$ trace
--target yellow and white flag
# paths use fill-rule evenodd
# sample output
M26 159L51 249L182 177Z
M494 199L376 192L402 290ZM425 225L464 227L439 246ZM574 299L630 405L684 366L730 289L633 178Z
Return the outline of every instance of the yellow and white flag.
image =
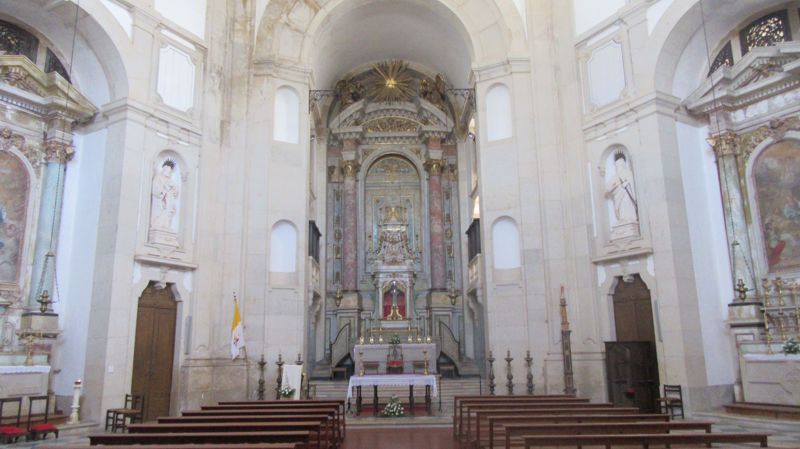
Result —
M242 321L238 303L234 296L234 311L231 332L231 352L232 360L237 358L239 356L241 348L245 347L245 341L244 339Z

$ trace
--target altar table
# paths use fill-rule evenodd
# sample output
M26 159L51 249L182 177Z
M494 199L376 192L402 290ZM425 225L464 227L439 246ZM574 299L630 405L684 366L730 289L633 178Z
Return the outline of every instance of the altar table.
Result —
M436 344L432 343L402 343L398 345L403 354L403 373L409 374L413 373L413 361L424 361L423 350L427 350L428 368L429 373L436 373L436 360L438 356L436 352ZM382 374L387 373L386 368L387 356L390 351L391 345L385 343L381 344L356 344L353 351L354 361L354 368L357 374L360 369L362 360L361 353L363 351L363 361L370 362L379 362L378 372Z
M354 389L356 396L356 412L360 415L362 408L362 397L361 390L362 386L373 386L373 414L378 415L378 386L409 386L409 402L411 415L413 414L414 402L414 397L413 392L414 386L425 386L425 397L426 409L430 414L431 408L431 397L438 397L438 393L437 376L432 375L400 374L398 375L375 375L353 376L350 377L347 395L348 404L353 395Z

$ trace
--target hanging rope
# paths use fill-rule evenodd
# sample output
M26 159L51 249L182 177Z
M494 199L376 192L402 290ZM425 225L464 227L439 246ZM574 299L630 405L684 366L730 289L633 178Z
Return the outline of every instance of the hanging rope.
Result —
M41 276L38 288L39 296L42 296L44 284L48 267L52 263L53 265L53 274L54 294L51 302L54 303L60 301L60 291L58 281L57 263L55 261L55 247L56 225L59 212L58 205L63 195L62 176L66 176L66 161L64 161L64 167L58 169L56 180L56 191L54 196L52 209L54 213L51 222L50 236L48 252L46 253ZM80 10L80 0L76 0L75 16L73 22L73 30L68 71L68 79L73 80L72 76L77 35L77 29ZM65 109L64 114L69 115L70 97L73 87L71 81L67 82L67 94L64 105ZM66 121L62 130L62 135L68 135Z

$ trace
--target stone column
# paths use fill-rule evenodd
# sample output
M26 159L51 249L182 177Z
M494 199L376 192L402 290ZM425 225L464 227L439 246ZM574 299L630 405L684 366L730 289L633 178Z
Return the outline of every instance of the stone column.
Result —
M48 290L51 298L55 300L55 294L53 290L55 257L48 257L48 253L56 250L59 231L67 162L71 160L74 154L74 148L71 143L61 138L49 138L42 143L45 157L39 215L37 228L28 306L35 309L37 305L36 299L43 290ZM49 264L45 271L45 263Z
M342 166L344 178L343 185L342 214L342 230L343 238L342 253L343 291L348 292L357 291L357 194L356 177L359 167L358 161L351 159L342 161ZM355 142L349 140L344 143L344 150L354 150Z
M754 277L754 269L748 227L750 219L749 201L747 197L743 174L740 169L741 165L739 160L741 152L739 136L732 132L725 132L714 139L713 147L717 160L718 174L722 197L724 216L734 279L734 285L740 278L745 284L746 288L754 290L759 287Z
M442 181L442 171L444 163L441 157L441 138L431 137L428 141L428 147L430 159L426 162L425 167L428 172L430 223L430 249L431 271L431 289L436 290L445 290L446 266L444 236L443 200Z

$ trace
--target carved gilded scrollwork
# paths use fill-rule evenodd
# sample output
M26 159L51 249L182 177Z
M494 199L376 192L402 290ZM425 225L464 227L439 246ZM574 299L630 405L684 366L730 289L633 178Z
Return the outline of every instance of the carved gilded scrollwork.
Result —
M347 160L342 162L342 169L345 177L355 177L360 167L359 162L354 160Z
M419 125L418 123L404 118L396 117L383 117L369 122L364 126L367 132L383 133L384 132L417 132Z
M424 166L427 171L432 175L440 175L442 171L444 165L444 161L440 159L430 159L425 162Z
M44 142L44 147L45 157L47 161L52 162L65 163L70 161L74 157L75 151L75 147L71 144L70 144L56 140L48 140Z
M36 147L26 143L26 140L24 136L16 134L9 128L4 128L0 130L0 151L7 151L13 147L20 151L34 168L34 169L38 170L41 165L42 159L42 152Z

